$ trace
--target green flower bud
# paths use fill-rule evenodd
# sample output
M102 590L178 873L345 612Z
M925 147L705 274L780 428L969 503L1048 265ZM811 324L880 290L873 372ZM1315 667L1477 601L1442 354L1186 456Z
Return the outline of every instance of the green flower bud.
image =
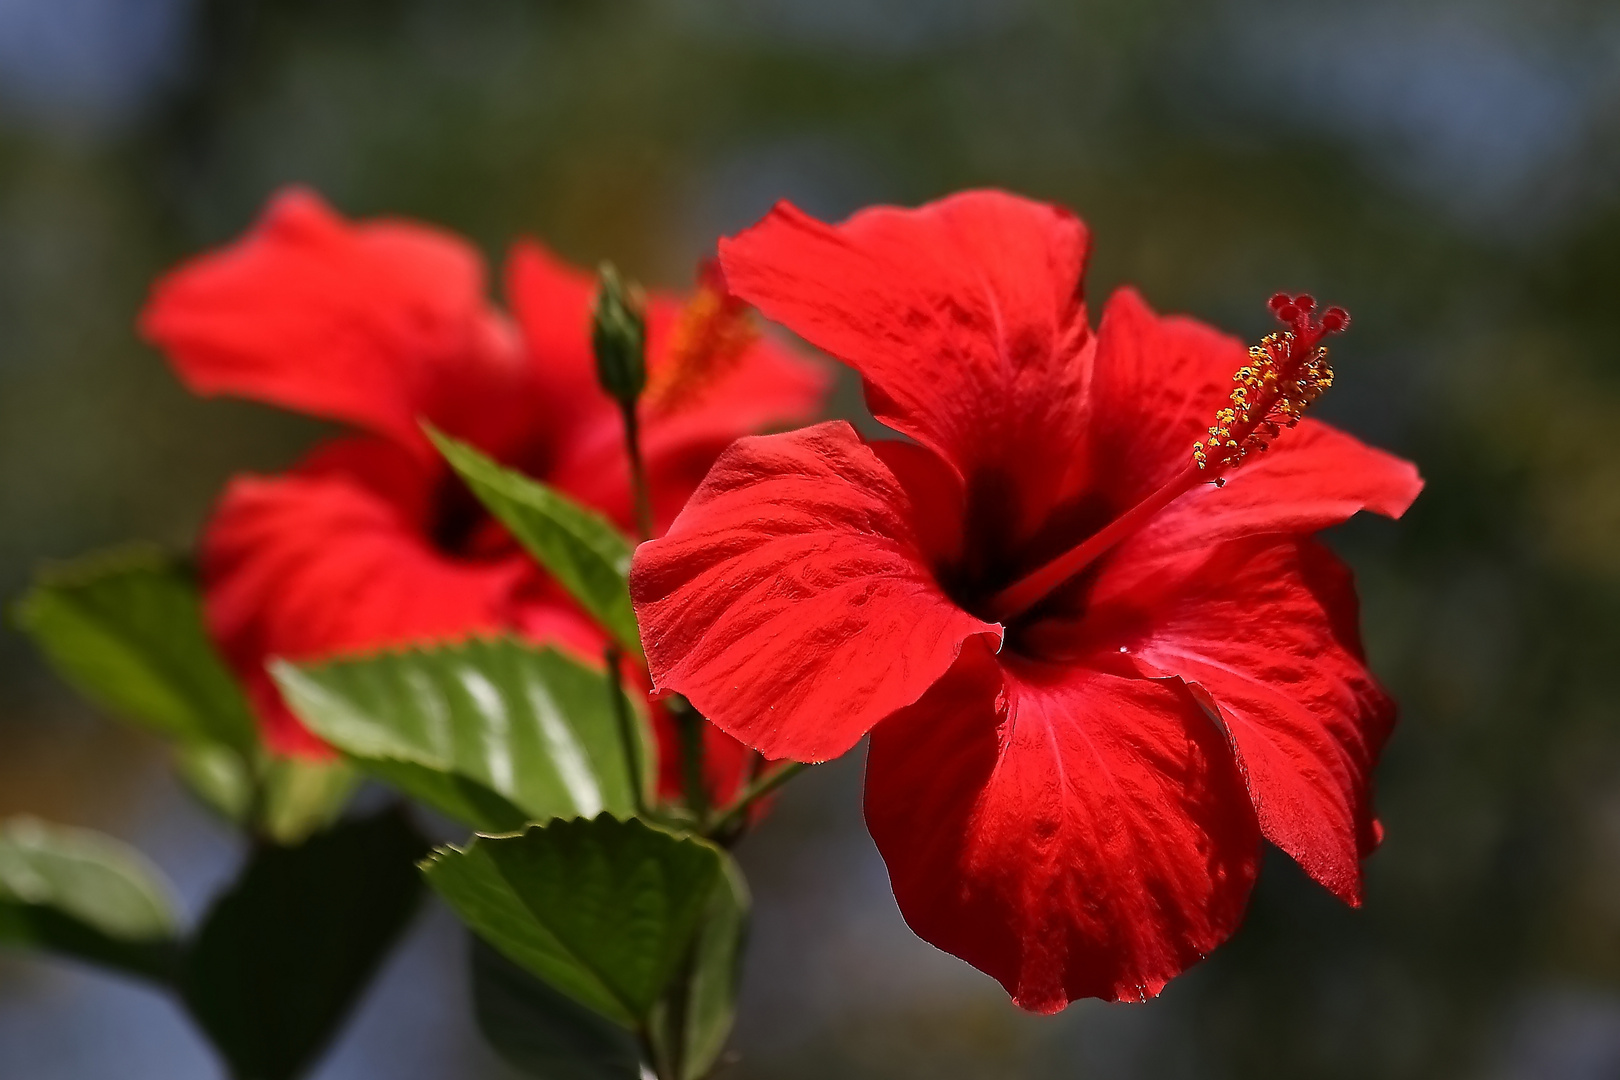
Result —
M592 339L599 383L606 392L623 406L632 407L646 386L646 330L643 300L639 288L623 282L612 264L602 263L600 271L599 285L593 309Z

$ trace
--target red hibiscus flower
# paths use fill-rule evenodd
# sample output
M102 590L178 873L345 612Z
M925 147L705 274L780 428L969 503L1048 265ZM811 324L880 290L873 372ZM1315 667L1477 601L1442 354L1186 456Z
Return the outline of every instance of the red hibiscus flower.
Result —
M1197 322L1155 315L1132 290L1116 293L1093 332L1079 290L1089 241L1083 223L1061 209L990 191L960 195L914 211L879 207L832 227L785 206L720 248L727 281L738 295L861 373L872 413L909 440L865 440L843 422L740 441L723 454L665 537L638 549L631 582L656 687L681 692L717 724L767 755L815 762L840 755L871 731L865 812L904 916L917 934L996 977L1023 1008L1053 1012L1079 996L1143 1000L1230 935L1242 917L1264 836L1345 901L1360 902L1360 861L1377 842L1369 777L1393 721L1393 706L1365 668L1350 572L1309 535L1364 509L1398 517L1422 487L1414 467L1323 424L1297 415L1331 378L1318 339L1348 322L1337 308L1316 322L1309 297L1273 302L1291 329L1250 350Z
M487 302L482 262L470 245L437 230L399 221L347 223L309 192L281 194L245 239L187 263L158 284L141 324L193 391L251 398L352 425L363 432L328 440L286 476L239 476L229 485L201 539L206 615L218 644L248 688L270 747L295 756L329 753L289 712L263 668L268 656L304 659L509 629L601 662L605 636L481 509L426 440L422 419L603 512L628 530L633 510L618 407L597 387L589 339L593 279L559 263L535 243L520 243L509 259L505 284L516 325ZM666 526L721 450L737 436L768 426L805 421L818 407L826 379L820 370L749 332L745 311L709 284L686 307L657 295L648 304L650 388L642 409L643 443L656 525ZM716 730L709 758L717 793L733 789L747 754ZM666 778L675 780L674 753L666 753Z

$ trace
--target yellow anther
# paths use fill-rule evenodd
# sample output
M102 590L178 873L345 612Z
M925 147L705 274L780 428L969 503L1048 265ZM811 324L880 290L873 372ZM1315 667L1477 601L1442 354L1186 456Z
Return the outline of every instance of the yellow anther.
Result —
M1269 334L1248 350L1248 362L1235 371L1229 404L1216 411L1207 439L1198 441L1193 448L1193 458L1199 469L1234 468L1252 453L1262 452L1287 428L1295 427L1305 409L1332 385L1333 375L1326 348L1318 344L1325 334L1340 331L1349 321L1339 308L1331 323L1311 321L1311 306L1293 306L1290 330ZM1284 316L1275 299L1272 308Z

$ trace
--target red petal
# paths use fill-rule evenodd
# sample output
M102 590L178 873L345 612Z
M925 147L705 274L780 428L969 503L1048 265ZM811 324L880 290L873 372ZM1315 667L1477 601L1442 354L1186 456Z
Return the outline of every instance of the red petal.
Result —
M505 288L507 299L520 328L533 374L541 388L540 398L553 453L560 453L579 437L579 433L616 428L619 418L613 401L598 387L591 342L591 311L595 288L593 277L562 262L535 241L525 239L513 247L506 265Z
M643 410L643 446L657 511L662 496L668 514L659 520L667 527L723 449L740 436L807 423L818 416L832 376L826 365L809 359L768 337L761 337L727 370L693 392L691 399L666 412ZM649 317L649 354L654 371L666 351L679 312L676 303L655 297Z
M180 375L196 393L239 395L362 426L413 448L426 450L417 422L423 415L454 431L488 433L514 425L516 405L526 402L523 372L509 336L485 303L483 271L477 254L463 242L434 230L400 221L349 225L311 193L292 189L273 201L256 227L240 242L194 259L159 282L141 319L142 334L167 352Z
M966 638L981 633L999 641L999 629L956 607L943 593L924 561L912 523L913 508L895 477L847 423L833 422L782 435L741 439L723 454L665 537L639 547L632 568L631 587L655 686L684 694L713 722L769 757L818 762L844 753L880 719L918 699L951 665Z
M1391 518L1400 518L1420 493L1424 484L1413 463L1373 447L1325 423L1306 419L1296 429L1283 433L1272 450L1251 459L1229 475L1227 484L1200 499L1193 492L1169 508L1164 518L1169 529L1195 517L1205 519L1202 534L1221 539L1262 532L1311 533L1343 521L1364 508Z
M983 647L969 644L953 671L918 704L897 714L873 731L867 774L866 816L870 830L885 859L902 913L918 935L997 978L1022 1008L1051 1013L1080 997L1145 1000L1227 938L1241 919L1257 868L1259 836L1242 784L1220 733L1183 691L1169 684L1110 675L1084 667L996 661Z
M1356 597L1349 573L1335 557L1314 542L1287 538L1259 538L1219 548L1190 579L1152 600L1151 627L1128 648L1153 673L1181 677L1222 721L1242 767L1264 836L1296 860L1314 878L1350 903L1360 903L1360 857L1376 845L1370 790L1373 768L1394 722L1394 704L1372 678L1361 658Z
M1228 401L1234 372L1247 361L1247 349L1241 342L1190 318L1157 316L1134 289L1123 288L1111 296L1099 328L1089 410L1091 481L1120 509L1130 507L1189 466L1194 443L1204 437L1216 411Z
M1413 463L1367 445L1324 423L1306 419L1295 429L1284 432L1270 451L1251 457L1229 475L1226 485L1201 484L1175 501L1117 551L1116 560L1150 573L1160 561L1224 541L1259 534L1307 535L1342 522L1364 509L1395 518L1402 516L1424 485Z
M1082 400L1092 341L1079 292L1088 243L1084 226L1065 210L992 191L963 193L913 211L882 207L861 212L840 226L828 226L783 203L755 227L720 244L728 286L764 313L858 370L866 379L868 404L880 421L930 447L955 466L971 490L1005 503L997 511L1015 534L1035 528L1065 488L1073 455L1053 450L1082 444Z
M1133 290L1122 289L1110 299L1099 333L1091 396L1091 483L1107 493L1109 504L1121 509L1131 506L1188 466L1194 443L1205 436L1216 411L1228 402L1233 373L1248 360L1241 342L1187 318L1157 316ZM1253 455L1227 476L1225 486L1200 485L1173 503L1120 549L1115 562L1132 564L1144 574L1162 573L1161 561L1226 540L1262 533L1308 534L1339 523L1364 509L1399 518L1423 487L1414 465L1314 420L1306 420L1297 428L1283 433L1270 451ZM1136 583L1115 572L1114 585L1125 590Z
M330 467L277 479L241 477L228 486L201 543L207 617L213 634L257 705L270 746L284 753L320 754L323 747L292 718L263 669L268 657L305 659L497 630L508 618L507 598L528 569L522 557L485 564L459 563L435 552L406 509L356 476Z
M964 554L966 517L965 494L953 470L933 452L915 443L886 439L872 441L869 445L900 482L915 510L913 520L930 564L936 567L958 565Z

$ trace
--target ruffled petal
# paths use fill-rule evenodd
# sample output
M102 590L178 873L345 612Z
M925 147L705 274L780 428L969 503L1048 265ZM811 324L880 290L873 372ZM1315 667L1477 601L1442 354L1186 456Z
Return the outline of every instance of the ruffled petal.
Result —
M263 667L270 656L301 660L499 630L514 619L508 601L517 582L531 572L521 556L486 564L453 561L434 550L406 508L356 474L337 470L327 467L281 478L239 477L227 488L203 536L201 551L206 613L212 634L248 689L261 717L268 744L285 754L320 755L325 748L289 714Z
M236 395L358 425L424 453L429 451L417 425L422 416L492 449L515 431L532 401L513 338L485 303L483 267L475 251L455 237L418 225L388 221L353 225L334 214L315 194L295 189L279 195L245 239L193 260L159 281L140 320L143 335L166 352L185 383L197 393Z
M1217 410L1228 401L1234 372L1247 361L1247 348L1239 341L1191 318L1157 316L1134 289L1122 288L1110 297L1099 328L1089 402L1089 486L1104 492L1116 509L1127 509L1185 469L1192 460L1193 444L1205 436Z
M1413 463L1372 447L1324 423L1308 419L1282 435L1271 450L1251 457L1229 474L1223 487L1203 483L1177 499L1137 534L1121 545L1117 560L1150 573L1163 560L1174 559L1224 541L1262 534L1307 535L1343 522L1364 509L1398 519L1422 491L1423 482Z
M1066 489L1083 433L1083 398L1092 341L1079 288L1089 243L1084 224L1065 210L991 190L957 195L915 210L880 208L863 211L839 226L826 225L783 203L755 227L720 243L721 258L729 286L763 313L859 371L866 380L868 405L879 420L936 451L956 468L974 497L995 501L996 512L1016 535L1034 530Z
M1221 547L1179 583L1135 600L1141 613L1138 632L1121 634L1131 656L1151 674L1179 677L1221 722L1239 760L1264 836L1295 859L1312 877L1353 905L1361 899L1361 859L1377 842L1370 790L1373 770L1395 720L1395 705L1366 669L1359 640L1357 599L1349 572L1329 551L1312 541L1292 538L1258 538ZM1111 616L1099 611L1097 621L1105 624Z
M938 567L956 566L964 559L966 539L966 495L955 472L933 452L918 444L899 440L882 439L870 441L870 447L890 470L904 489L915 511L913 521L931 565Z
M637 549L630 584L656 688L682 692L711 721L769 757L818 762L842 754L883 717L917 700L951 665L965 640L980 633L998 642L1001 630L958 608L944 595L925 562L911 519L913 508L895 477L847 423L833 422L782 435L741 439L725 452L666 535Z
M1239 776L1220 732L1180 686L1071 666L994 659L983 646L970 644L953 670L921 701L879 725L872 734L866 784L866 822L886 862L901 911L916 934L997 978L1021 1008L1051 1013L1082 997L1145 1000L1231 935L1240 921L1257 869L1259 835Z

